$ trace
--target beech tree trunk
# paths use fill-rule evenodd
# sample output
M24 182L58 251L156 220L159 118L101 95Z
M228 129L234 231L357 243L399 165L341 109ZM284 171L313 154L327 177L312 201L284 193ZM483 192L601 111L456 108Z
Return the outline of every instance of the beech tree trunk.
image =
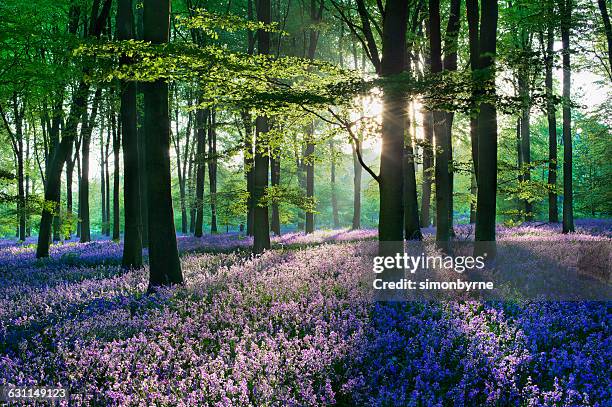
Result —
M205 130L206 122L206 118L208 114L208 110L198 109L196 113L197 141L195 163L196 161L196 194L195 198L196 208L196 216L194 232L194 237L202 237L203 233L204 205L204 194L205 172L205 155L206 135Z
M217 224L217 207L216 203L217 183L217 152L216 129L216 114L214 109L210 109L209 114L208 141L209 147L209 158L208 163L210 196L211 218L211 233L218 233Z
M353 215L351 228L354 230L357 230L361 228L361 191L362 173L363 169L358 159L356 151L354 144L352 147L353 161ZM361 134L359 136L361 139Z
M336 157L335 144L333 138L329 142L330 147L331 163L330 173L331 193L331 204L332 210L333 228L337 230L340 226L337 197L336 186Z
M113 171L113 223L112 238L115 242L120 240L120 205L119 201L120 197L119 195L120 183L120 161L121 131L121 123L119 123L113 136L113 156L114 160Z
M253 140L253 128L251 114L245 110L242 113L242 117L245 133L244 161L245 175L248 195L247 202L247 208L246 231L248 236L253 236L254 212L254 163Z
M561 6L560 8L561 16L562 56L563 76L563 145L564 149L563 176L564 182L563 213L563 233L567 233L574 232L573 205L573 181L572 160L573 156L572 149L571 118L571 73L570 50L570 33L572 13L572 0L561 0Z
M275 187L279 186L280 182L280 173L281 169L280 164L280 149L270 149L273 150L270 159L271 172L270 177L272 186ZM279 206L277 202L272 202L271 227L271 231L279 237L281 233L280 228L280 215Z
M404 146L404 156L403 160L404 174L404 186L403 197L405 206L404 209L404 236L406 240L421 240L422 236L420 228L417 191L414 148L410 130L411 126L410 116L406 112L405 117L406 138Z
M476 241L495 241L496 200L497 184L497 120L495 104L487 100L481 103L478 118L478 173L477 177L478 189L475 237ZM489 97L495 97L495 64L498 11L497 0L482 0L481 4L482 10L479 41L479 67L483 73L483 82L479 85L484 87L482 93Z
M79 199L81 207L81 229L80 242L83 243L91 241L90 228L89 203L89 154L91 137L97 116L97 112L101 97L101 89L99 86L95 93L93 101L91 116L83 122L82 139L82 147L81 156L82 160L81 169L81 179L79 191ZM83 115L87 115L86 110Z
M124 173L124 242L122 260L122 268L142 268L142 243L140 203L141 199L139 185L140 174L139 162L137 120L137 99L136 83L124 80L121 84L121 103L120 118L122 138ZM118 40L126 40L135 38L133 7L133 0L119 0L116 20ZM123 55L119 61L123 64L130 64L130 59Z
M403 167L404 153L405 109L406 101L404 93L387 85L383 90L382 125L382 142L379 181L380 207L379 228L379 250L382 254L394 251L394 247L402 245L404 228L404 206L403 193L404 171ZM387 77L399 74L403 71L405 58L407 22L407 2L400 0L388 0L386 7L383 28L383 52L380 72L382 77ZM391 246L387 242L394 242Z
M270 236L268 210L268 206L263 200L268 183L269 164L269 160L266 155L267 147L264 134L268 132L268 119L264 116L259 116L256 120L256 129L254 159L254 185L253 189L254 205L254 224L253 230L254 236L253 253L260 253L270 248ZM271 24L271 9L270 0L259 0L257 3L257 20L262 23L267 24ZM257 33L258 41L258 53L264 55L270 53L270 33L260 29Z
M150 270L149 291L154 290L157 286L183 283L183 279L177 245L171 191L171 180L169 150L170 146L170 124L168 100L168 84L161 80L144 85L146 150L146 159L148 196L149 250L149 266ZM171 6L169 0L149 0L144 5L144 40L156 44L167 43L170 25L170 10Z
M558 209L556 188L557 180L557 136L556 111L553 96L553 74L554 44L554 28L550 24L547 29L545 60L545 68L546 72L545 77L546 107L548 126L548 161L548 185L550 189L548 194L549 208L549 214L548 216L549 222L558 223ZM552 12L548 15L552 16Z

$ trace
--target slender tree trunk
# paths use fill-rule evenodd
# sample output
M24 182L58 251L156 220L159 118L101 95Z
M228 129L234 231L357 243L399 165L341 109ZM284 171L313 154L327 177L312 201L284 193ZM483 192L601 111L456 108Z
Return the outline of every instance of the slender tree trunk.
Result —
M210 109L209 114L208 141L209 145L209 158L208 163L210 196L211 218L211 233L218 233L217 224L217 207L216 203L217 185L217 151L216 128L216 114L214 109Z
M403 169L404 167L404 189L403 193L404 205L404 236L406 240L421 240L422 236L420 228L416 179L415 158L413 143L410 130L412 126L409 115L406 111L405 118L406 138L404 146Z
M114 139L116 131L115 111L110 111L110 119L111 129L107 136L105 151L104 167L105 177L105 195L106 201L105 205L106 213L105 217L107 221L104 228L104 235L110 236L111 232L111 203L110 182L109 159L109 151L111 143L111 138Z
M304 156L306 175L306 197L311 202L314 198L314 161L315 159L314 154L315 150L314 135L314 123L310 123L308 131L306 135L306 147ZM314 233L314 212L311 210L307 210L305 216L305 234Z
M203 233L204 205L205 162L206 128L206 118L208 114L208 110L197 109L196 114L197 140L196 163L196 195L195 199L196 203L196 217L194 233L195 237L202 237Z
M529 85L524 68L521 68L522 71L519 75L519 94L521 98L521 115L520 126L521 138L520 153L522 156L522 168L520 168L524 182L529 183L531 179L530 174L531 159L530 148L530 112L531 106ZM525 219L529 221L533 219L533 212L532 203L527 199L523 201L525 213Z
M254 208L254 196L253 198L254 190L254 163L253 140L253 134L252 117L248 111L244 110L242 113L242 119L245 132L244 149L244 160L245 176L246 180L248 197L247 200L247 211L246 228L248 236L253 236Z
M79 199L81 207L81 229L80 242L83 243L91 241L90 228L89 203L89 159L91 136L96 119L102 91L100 87L96 91L94 97L91 114L89 119L83 121L82 140L82 146L81 155L82 159L81 170L81 179L79 191ZM86 110L83 115L87 115Z
M119 201L120 197L119 195L120 183L120 159L121 133L121 127L119 124L113 136L113 154L114 158L113 179L113 224L112 239L116 241L120 241L120 205Z
M352 148L353 160L353 216L351 229L356 230L361 229L361 192L362 172L363 170L358 158L355 146L353 144ZM359 134L361 140L361 134Z
M106 225L108 224L106 207L106 186L105 163L106 159L104 151L104 132L101 128L100 135L100 168L101 180L100 184L101 194L101 218L102 222L101 227L101 232L104 236L106 229ZM110 132L110 115L109 118L109 124L107 132Z
M422 193L421 216L421 224L423 227L427 227L431 225L430 214L431 210L430 208L432 187L433 157L433 115L431 111L424 109L422 110L423 122L423 132L424 136L423 145L423 174Z
M280 164L280 149L274 148L270 158L271 174L270 178L271 180L271 185L274 187L278 187L280 183L280 173L281 169ZM281 234L280 227L280 217L279 206L277 202L272 202L271 227L271 231L278 236Z
M254 202L254 236L253 253L260 253L270 248L270 233L269 226L268 207L264 200L266 189L268 185L269 159L265 154L267 150L267 143L268 121L267 117L263 116L259 116L256 120L256 128L254 160L254 186L253 190ZM271 24L271 11L270 0L259 0L257 3L257 20L262 23L267 24ZM258 52L262 55L270 54L270 33L260 29L257 33L258 41Z
M144 85L146 149L146 158L148 197L149 249L149 265L150 269L149 292L158 286L183 283L183 278L178 253L171 192L171 181L169 152L170 144L170 123L168 101L168 84L161 80ZM167 43L170 25L170 10L171 6L169 0L149 0L144 5L144 40L156 44Z
M546 105L548 125L548 147L549 153L548 157L549 161L548 166L548 185L550 189L548 194L549 208L549 222L558 223L558 209L556 188L557 180L557 130L555 105L553 98L553 74L554 44L554 28L550 24L547 31L545 58L546 73L545 76L546 100Z
M478 189L475 237L476 241L495 241L496 200L497 184L497 114L495 104L488 100L481 102L478 117L478 173L477 177ZM498 11L497 0L482 0L481 6L482 10L479 43L479 67L483 73L483 81L480 85L485 89L481 92L488 97L495 97L495 64Z
M572 13L572 0L561 0L561 25L562 47L563 83L563 139L564 155L563 170L564 186L563 209L563 233L567 233L574 232L573 205L573 183L572 160L573 156L572 151L571 116L571 73L570 50L570 33Z
M336 186L336 152L334 140L330 138L329 144L330 148L331 162L330 174L331 190L331 204L332 210L333 228L337 230L340 226Z

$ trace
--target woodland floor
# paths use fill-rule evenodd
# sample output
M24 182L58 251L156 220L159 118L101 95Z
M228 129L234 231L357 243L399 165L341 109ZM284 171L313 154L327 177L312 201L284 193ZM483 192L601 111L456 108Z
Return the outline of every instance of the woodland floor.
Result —
M22 245L9 240L0 242L0 384L31 385L62 385L70 388L73 405L257 405L612 405L612 306L605 302L432 302L374 303L358 282L364 267L356 255L377 236L375 230L354 231L320 231L311 235L289 234L274 238L273 250L255 258L247 254L251 240L237 235L218 235L201 238L178 237L186 285L146 295L147 269L123 272L119 266L122 245L105 239L85 244L69 242L52 246L50 259L36 261L31 240ZM562 236L558 225L534 224L498 229L499 239L612 240L612 221L577 221L577 234ZM472 229L459 225L456 238L468 239Z

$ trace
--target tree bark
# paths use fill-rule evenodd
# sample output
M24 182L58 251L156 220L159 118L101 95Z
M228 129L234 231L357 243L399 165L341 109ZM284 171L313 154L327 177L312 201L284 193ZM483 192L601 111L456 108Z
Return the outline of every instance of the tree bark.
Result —
M265 154L268 149L265 132L268 133L268 119L264 116L259 116L256 120L256 129L254 159L254 229L253 227L254 236L253 253L260 253L270 248L270 236L268 210L267 203L263 201L268 183L269 159ZM270 0L259 0L257 3L257 20L262 23L267 24L271 24L271 11ZM264 30L257 31L258 43L258 53L261 55L266 55L270 53L270 34Z
M205 147L206 143L206 119L208 115L208 110L198 109L196 113L197 141L196 152L196 194L195 198L196 208L196 215L194 235L196 237L202 237L203 233L204 205L205 162L204 160L206 151Z
M247 209L246 230L248 236L253 236L254 212L254 163L253 140L253 128L251 115L246 109L242 113L242 119L245 131L244 150L244 160L245 176L246 180L248 197L247 200Z
M272 187L278 187L280 183L280 174L281 169L280 164L281 164L280 149L276 148L271 149L271 155L270 160L271 172L270 177ZM277 202L272 202L271 227L271 231L279 237L281 233L280 228L280 215L279 206Z
M479 41L479 67L482 71L483 82L479 85L484 87L482 93L486 95L488 100L481 102L478 117L478 172L477 179L478 187L475 235L476 241L484 241L491 242L495 240L496 201L497 183L497 113L495 104L489 98L495 97L495 64L498 11L497 0L482 0L481 6L482 10Z
M330 147L331 163L330 173L331 193L331 204L332 210L333 228L337 230L340 226L336 186L336 157L335 144L333 138L329 142Z
M209 158L208 162L210 197L211 219L211 233L218 233L217 224L217 207L216 203L217 183L217 151L216 128L216 115L215 110L211 108L209 112L208 142L209 146Z
M357 230L361 228L361 192L362 172L363 170L358 158L355 145L353 143L352 147L353 161L353 215L351 228L354 230ZM360 133L359 135L360 139L362 137Z
M310 123L306 136L306 145L304 157L304 164L306 172L306 197L311 202L314 198L314 161L315 159L314 154L315 150L314 135L314 123ZM311 210L307 210L305 216L305 234L314 233L314 212Z
M547 29L545 59L545 81L546 103L546 109L548 125L548 157L549 161L548 166L548 185L550 189L548 196L549 206L549 214L548 216L549 222L558 223L558 209L556 188L557 180L557 136L556 111L553 96L553 74L554 44L554 28L550 23ZM552 17L552 13L548 14Z
M383 90L382 125L382 141L379 183L380 205L379 228L379 250L382 254L394 250L395 245L400 245L403 240L404 224L404 204L403 193L404 171L403 167L404 153L404 139L405 123L403 117L405 113L406 99L404 93L388 85ZM381 77L388 77L399 74L403 71L405 59L408 3L402 0L388 0L386 7L383 28L383 53L381 65ZM387 242L393 242L392 247Z
M120 240L120 204L119 200L120 198L119 194L120 184L120 161L121 131L121 123L119 123L113 135L113 156L114 160L113 171L113 223L112 238L115 242Z
M561 0L561 25L562 47L563 85L563 139L564 155L563 170L564 186L563 209L563 233L567 233L574 232L573 205L573 185L572 160L573 156L572 151L571 116L571 72L570 49L570 33L572 13L572 0Z
M428 228L431 224L430 212L432 185L432 175L434 163L433 160L433 116L432 112L426 109L422 109L423 123L423 131L424 135L423 148L423 173L422 192L421 215L421 225Z
M81 156L82 160L81 169L81 179L79 191L79 199L81 207L81 231L80 242L83 243L91 241L90 228L89 203L89 154L91 137L97 116L98 107L101 97L101 88L99 87L96 91L94 96L91 115L83 124L85 128L82 131L82 147ZM83 115L87 115L86 111Z
M170 124L168 100L168 84L161 80L144 85L145 117L145 133L147 137L146 159L148 195L149 251L149 264L150 270L149 291L153 290L158 286L183 283L183 279L177 245L171 191L171 181L169 152L170 144ZM170 0L149 0L144 5L144 40L156 44L167 43L170 25Z

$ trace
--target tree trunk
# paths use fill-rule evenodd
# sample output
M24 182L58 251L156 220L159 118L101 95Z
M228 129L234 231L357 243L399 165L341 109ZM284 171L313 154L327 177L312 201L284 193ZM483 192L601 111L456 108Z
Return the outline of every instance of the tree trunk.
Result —
M436 141L435 162L436 209L436 241L444 242L449 240L450 236L449 214L450 212L450 170L449 166L450 154L450 133L447 128L447 115L443 112L434 110L433 115L434 136ZM431 62L431 73L436 74L441 73L443 68L442 63L442 48L440 22L440 0L429 0L429 23Z
M143 84L137 84L136 87L136 110L138 127L137 128L138 158L139 191L140 195L140 214L142 238L142 244L143 248L147 248L149 243L148 222L148 184L146 166L146 147L147 141L146 134L144 130L144 116L142 113L144 110L144 105L142 104L142 109L138 109L139 103L139 94L143 95L142 100L144 100ZM137 12L137 17L142 18L142 12Z
M137 117L137 94L136 83L129 81L121 81L121 98L120 123L122 136L121 141L123 149L124 177L124 240L122 260L122 267L127 269L138 268L142 267L142 231L140 205L141 199L139 185L140 176L138 142ZM133 0L119 0L116 19L117 35L119 40L135 39L135 33L133 7ZM127 65L132 61L125 55L121 55L120 64Z
M549 208L549 222L558 223L558 209L556 188L557 180L557 130L555 105L553 98L553 74L554 44L554 29L552 25L548 25L547 32L545 58L545 66L546 72L545 77L546 99L546 109L548 124L548 149L549 153L548 157L549 161L548 166L548 185L550 189L548 194Z
M114 140L116 129L115 112L111 110L110 115L110 132L108 132L107 137L106 143L104 164L105 180L105 193L106 201L105 205L106 213L105 217L107 221L105 225L104 232L104 236L110 236L111 230L111 218L110 183L109 160L109 151L111 143L111 136Z
M412 137L410 132L411 126L410 116L406 113L405 118L406 138L404 146L403 169L404 167L404 189L403 193L404 205L404 236L406 240L421 240L422 236L420 228L416 179L415 156Z
M522 174L523 182L529 183L531 179L530 174L531 161L530 146L530 113L531 105L529 84L529 80L524 67L520 67L521 71L519 74L518 87L521 100L521 122L520 130L521 136L520 153L522 157L522 168L519 169ZM533 220L533 211L532 204L528 198L523 201L525 213L525 219L529 221Z
M330 147L331 163L330 175L331 191L331 205L332 209L333 229L339 229L340 225L338 210L337 194L336 189L336 157L335 144L333 138L329 142Z
M572 0L561 0L561 25L562 47L563 85L563 139L564 155L563 170L564 186L563 209L563 233L567 233L574 232L573 205L572 141L571 126L571 74L570 51L570 33L572 13Z
M271 174L270 178L271 180L271 185L274 187L278 187L280 183L280 173L281 169L280 164L280 149L274 148L272 154L270 158ZM271 227L271 231L279 237L281 233L280 228L280 217L279 206L277 202L272 202Z
M105 163L106 159L105 155L104 146L105 145L104 138L104 131L100 131L100 167L101 181L100 185L101 193L101 218L102 222L101 227L101 232L104 236L109 219L106 218L107 213L106 206L106 186ZM109 119L109 123L108 127L107 132L111 132L110 125L110 116ZM80 218L80 211L79 213L79 220Z
M405 95L391 86L386 86L383 90L382 125L382 142L379 181L380 209L379 224L379 251L383 254L394 250L396 246L403 245L404 217L403 189L404 175L403 163L404 157L404 135ZM386 7L383 28L383 52L381 66L381 77L387 77L400 74L404 67L406 44L405 40L407 27L407 2L400 0L388 0ZM388 243L383 242L395 242L390 247Z
M120 240L120 205L119 201L120 177L120 163L121 129L121 123L116 128L113 137L113 154L114 158L113 179L113 225L112 238L115 242Z
M315 149L314 138L314 123L310 123L308 131L306 135L306 147L304 156L306 175L306 197L310 203L314 198L314 153ZM305 216L305 234L314 233L314 212L311 210L307 210Z
M479 95L479 89L476 85L477 78L476 71L478 70L480 57L479 40L479 20L480 16L478 0L466 0L467 20L468 25L469 47L469 56L470 66L472 73L472 100L470 118L470 137L471 147L472 169L473 170L470 192L471 196L470 209L470 224L476 223L476 205L475 198L477 194L478 154L478 106L477 99Z
M431 111L424 109L422 110L423 122L423 132L424 136L423 145L423 172L422 193L421 216L421 225L424 227L429 227L431 223L430 216L431 209L430 208L432 187L433 157L433 115Z
M481 102L478 118L478 172L477 179L478 187L475 237L476 241L495 241L496 200L497 184L497 114L495 104L488 100ZM479 66L483 74L483 81L478 85L483 87L482 93L489 97L495 97L495 64L498 11L497 0L482 0L482 10L479 43Z
M196 194L195 198L196 206L196 217L194 235L196 237L202 237L203 233L204 205L204 194L205 172L205 155L206 135L205 130L206 122L206 118L208 114L208 110L197 109L196 114L197 140L196 155Z
M268 210L267 203L263 201L268 183L269 159L265 154L267 150L267 142L264 133L268 133L268 119L264 116L259 116L256 120L256 128L254 162L254 186L253 190L254 202L254 236L253 253L260 253L270 248L270 236ZM270 0L259 0L257 3L257 20L264 24L271 24L271 11ZM263 30L258 30L257 34L258 40L258 53L262 55L270 54L270 33Z
M82 157L81 172L81 179L79 191L79 199L81 207L81 229L80 242L83 243L91 241L90 228L89 203L89 155L91 136L97 115L98 107L101 97L101 89L99 86L95 93L90 118L83 121L81 159ZM83 115L87 115L86 110Z
M162 79L154 82L145 84L144 89L145 113L146 157L148 200L149 246L149 265L150 269L149 292L158 286L183 283L183 278L178 253L171 192L171 181L169 152L170 144L170 123L168 101L168 85ZM156 44L168 43L170 19L170 0L149 0L144 5L144 40Z
M253 236L254 210L254 163L253 140L253 134L252 117L248 111L244 110L242 113L242 117L245 133L244 161L245 175L247 186L247 191L248 195L247 202L247 215L246 226L248 236Z
M217 153L216 128L216 114L214 109L209 109L209 116L208 138L209 148L209 158L208 163L210 196L211 218L211 233L218 233L217 224L217 207L216 203L217 183Z
M358 158L356 150L354 143L352 147L353 161L353 213L352 224L351 228L354 230L357 230L361 228L361 192L362 172L363 170ZM359 136L361 140L361 133Z

